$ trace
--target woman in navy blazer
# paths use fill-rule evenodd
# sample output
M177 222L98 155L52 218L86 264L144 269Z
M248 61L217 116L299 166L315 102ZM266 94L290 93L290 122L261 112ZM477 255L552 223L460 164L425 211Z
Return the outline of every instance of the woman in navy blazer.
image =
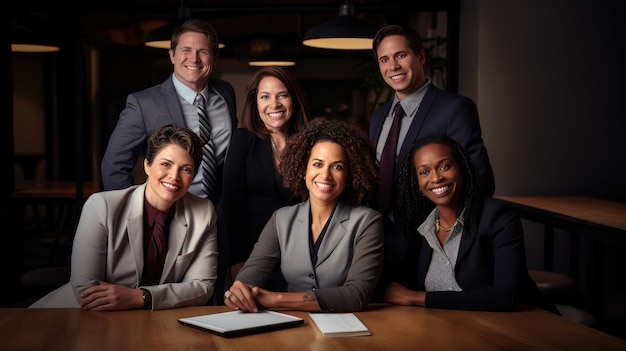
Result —
M262 232L250 256L238 274L234 283L224 295L225 304L232 308L255 312L262 308L286 308L309 311L345 312L362 310L367 306L379 278L383 256L383 238L382 219L380 213L364 205L378 184L378 174L374 148L364 131L346 122L319 118L312 121L305 130L291 137L281 156L280 170L286 186L306 201L276 210ZM271 273L279 265L288 285L288 292L274 292L264 288Z
M446 135L434 135L418 140L403 162L400 177L400 197L399 204L407 238L413 245L411 266L418 268L399 281L395 281L384 291L383 300L394 304L468 310L514 311L519 303L535 305L557 313L554 306L546 302L529 275L526 263L523 231L520 219L513 208L489 198L485 199L479 189L479 180L468 155L458 143Z
M308 121L308 116L304 93L295 75L285 68L270 66L259 69L252 78L247 89L243 111L240 118L239 128L235 130L224 165L222 199L224 222L230 244L228 252L219 253L228 256L228 269L225 287L229 287L238 271L250 254L262 230L274 211L281 207L301 202L291 190L283 186L281 177L277 169L279 162L279 154L284 148L290 136L302 130ZM278 269L272 280L272 289L285 289L284 279Z

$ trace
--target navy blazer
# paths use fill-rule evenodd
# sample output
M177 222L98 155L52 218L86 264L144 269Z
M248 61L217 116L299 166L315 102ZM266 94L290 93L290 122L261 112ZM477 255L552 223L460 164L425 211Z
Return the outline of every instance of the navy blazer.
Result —
M530 277L526 263L524 237L521 221L514 208L490 198L485 200L477 229L473 232L464 226L455 269L455 279L463 291L458 292L454 291L426 292L425 307L467 310L514 311L518 304L534 305L558 314L556 308L544 298L534 281ZM399 283L413 290L425 291L425 279L432 258L433 250L428 243L420 234L416 233L418 240L413 247L410 262L411 269L402 277L398 277Z
M495 191L494 177L487 152L482 139L482 135L477 108L471 99L451 92L440 89L431 84L427 90L414 118L402 145L397 160L397 165L402 163L416 140L429 135L441 133L446 134L456 140L468 153L481 179L481 185L485 194L490 197ZM392 222L388 213L383 215L385 222L385 266L377 295L393 279L392 274L405 268L410 246L405 239L403 225L396 214L392 216L397 219ZM383 123L391 108L392 101L388 101L373 113L369 131L370 138L376 146L378 142ZM397 197L397 185L398 175L401 167L397 166L395 170L392 198L395 204ZM395 213L397 204L391 207Z
M473 164L477 170L486 196L493 196L495 189L495 182L487 151L482 140L482 133L477 108L473 101L467 97L451 92L440 89L431 83L418 109L402 145L397 160L397 164L401 164L406 157L415 141L422 137L434 134L446 134L458 142L467 152L470 156ZM384 104L373 113L369 131L371 140L377 145L385 118L390 114L392 100ZM399 167L395 167L394 182L398 181Z
M101 165L101 170L104 190L123 189L136 183L132 173L138 160L144 156L148 137L164 125L171 124L179 126L186 126L184 117L177 92L176 92L171 75L162 83L144 90L130 94L127 98L125 109L121 113L116 126L110 137ZM231 118L231 129L235 129L237 124L236 113L236 99L234 90L228 82L216 79L209 79L209 86L213 87L226 102ZM218 165L218 182L220 182L223 163Z
M262 139L244 128L238 128L234 132L224 166L222 194L222 204L226 229L230 243L228 260L230 265L245 261L252 251L254 245L263 229L275 210L288 205L293 205L301 201L293 195L292 191L284 187L274 164L270 138Z

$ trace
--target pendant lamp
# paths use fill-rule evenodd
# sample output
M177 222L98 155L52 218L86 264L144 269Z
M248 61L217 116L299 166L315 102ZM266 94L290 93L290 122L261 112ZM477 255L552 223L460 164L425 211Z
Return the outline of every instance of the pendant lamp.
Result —
M183 22L177 21L171 22L157 28L149 32L146 38L145 45L151 47L163 49L170 49L171 36L175 28Z
M178 26L183 24L187 19L191 18L191 10L183 6L181 1L181 5L177 11L177 20L173 21L155 29L149 32L146 38L145 45L151 47L165 49L170 49L171 39L172 33ZM219 49L225 47L225 45L219 42Z
M302 44L311 47L327 49L348 50L367 50L372 49L373 38L377 31L375 28L360 20L354 16L354 7L349 4L340 5L339 16L334 19L309 29L304 36Z
M32 53L51 53L60 51L60 47L55 44L51 38L49 38L44 34L39 35L29 30L17 27L14 24L11 29L11 52Z
M149 32L146 38L145 45L151 47L165 49L170 49L171 39L172 34L174 30L178 26L183 23L180 20L178 21L168 23ZM219 42L219 47L220 49L225 47L225 44Z
M265 38L253 38L250 43L251 51L251 58L248 62L248 65L256 67L265 66L295 66L296 62L289 58L280 42L276 40Z

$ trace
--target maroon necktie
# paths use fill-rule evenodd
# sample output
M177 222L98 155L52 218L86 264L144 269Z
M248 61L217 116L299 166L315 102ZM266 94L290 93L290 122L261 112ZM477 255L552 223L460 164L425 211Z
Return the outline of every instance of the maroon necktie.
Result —
M380 164L380 183L377 196L377 205L379 212L384 213L390 206L392 195L392 187L394 174L394 170L396 162L396 152L400 127L400 123L403 110L399 101L394 108L392 125L383 150L381 155Z
M153 285L159 283L167 250L167 244L165 234L165 225L167 213L158 211L154 221L153 228L148 247L148 252L146 264L146 268L143 281L148 285Z

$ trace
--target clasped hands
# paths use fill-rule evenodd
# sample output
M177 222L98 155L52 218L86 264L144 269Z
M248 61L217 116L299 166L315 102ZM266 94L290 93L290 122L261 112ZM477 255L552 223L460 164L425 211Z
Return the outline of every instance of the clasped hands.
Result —
M142 308L143 304L141 298L142 294L141 290L129 288L125 286L105 282L102 281L97 284L86 289L82 292L80 304L83 309L103 311L108 310L127 310L131 309Z
M273 301L277 293L255 286L245 284L240 281L235 281L231 287L224 293L224 301L227 306L233 309L240 310L247 312L258 312L260 308L266 308L273 307Z

